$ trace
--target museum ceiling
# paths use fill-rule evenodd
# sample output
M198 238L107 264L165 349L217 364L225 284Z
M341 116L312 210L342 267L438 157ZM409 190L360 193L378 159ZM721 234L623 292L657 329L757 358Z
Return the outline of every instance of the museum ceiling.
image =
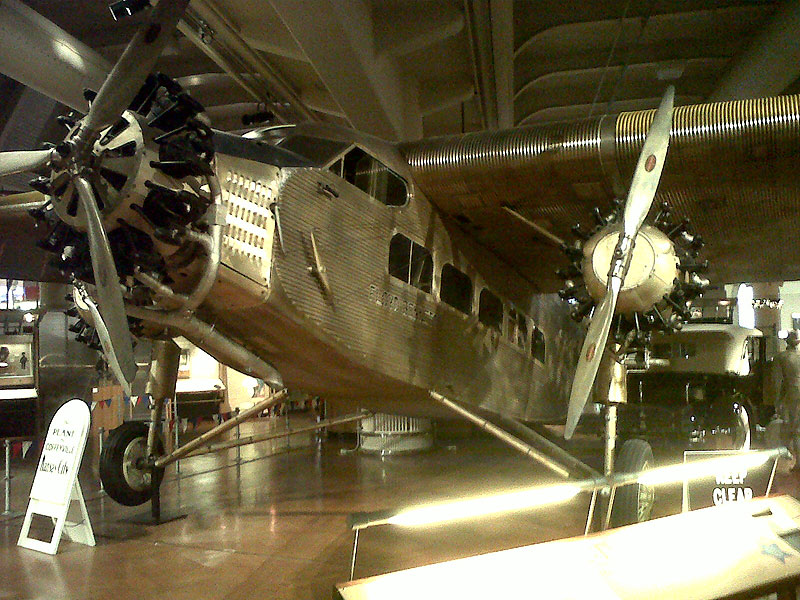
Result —
M239 132L255 126L312 120L345 125L393 141L406 143L434 136L574 120L656 107L667 84L675 84L677 106L707 101L769 96L798 90L797 30L800 26L800 0L606 0L600 1L404 0L194 0L157 68L175 79L204 105L215 128ZM82 43L72 48L86 74L83 82L101 81L141 21L140 15L114 21L106 0L8 0L0 8L24 4L41 16L41 31L58 38L47 26L50 21ZM35 146L45 139L61 139L63 132L54 119L65 110L48 100L36 102L35 94L14 80L13 58L0 54L0 92L7 102L0 104L0 150ZM33 62L28 72L38 92L79 110L86 107L79 86L54 67ZM520 241L532 237L524 230L491 227L499 218L493 212L488 233L474 235L524 271L541 244L531 239L521 257L515 258ZM0 191L22 191L29 176L12 176L0 181ZM540 221L562 234L576 218L571 214ZM723 215L716 211L701 233L711 241ZM581 198L588 207L600 195L585 189ZM551 193L564 208L570 199L552 186ZM739 270L730 262L725 280L735 278ZM549 263L558 259L552 249L541 249ZM44 127L32 125L42 114L48 118ZM448 206L438 205L446 213L459 217ZM758 277L751 264L746 277ZM19 40L22 53L30 40Z
M769 46L775 24L785 24L779 1L709 0L498 1L416 0L194 0L180 32L158 68L181 81L207 108L216 128L242 130L242 117L270 111L288 120L313 119L342 123L388 139L402 141L450 133L572 119L599 114L655 107L668 80L677 84L677 105L725 97L726 76L759 45ZM139 23L137 16L114 22L106 0L72 0L66 9L62 0L24 0L25 4L113 62ZM761 82L768 94L783 91L797 76L797 66L790 80ZM752 68L750 78L767 78L768 71Z

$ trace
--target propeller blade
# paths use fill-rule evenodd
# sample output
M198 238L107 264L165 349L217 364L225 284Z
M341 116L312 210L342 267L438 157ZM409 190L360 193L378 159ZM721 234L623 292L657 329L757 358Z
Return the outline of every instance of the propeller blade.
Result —
M87 229L91 259L97 292L98 305L95 324L105 355L110 367L119 380L121 385L129 391L137 369L118 275L92 187L87 179L78 175L74 180L80 203L86 215Z
M46 150L24 151L13 151L0 153L0 176L10 175L22 172L35 170L47 164L51 157L52 150Z
M189 3L189 0L161 0L153 10L146 22L135 34L99 90L82 125L82 134L89 137L98 133L104 128L114 123L128 107L141 87L146 77L152 70L157 60Z
M592 318L580 355L570 395L566 425L564 435L565 439L570 439L573 435L585 406L588 401L605 348L614 315L617 300L622 283L621 279L617 277L610 277L606 293L601 303L597 308Z
M654 116L639 157L624 209L622 230L611 262L606 294L593 316L583 345L571 391L564 437L571 439L591 392L608 338L620 289L629 268L635 238L650 210L662 173L670 137L674 102L674 86L669 86Z
M651 207L659 182L663 168L668 147L672 120L674 100L674 87L669 85L655 114L640 155L636 167L625 205L623 220L623 231L626 237L633 237L637 234Z
M41 193L36 191L22 192L10 194L4 196L0 196L0 213L20 213L25 212L33 208L39 208L48 202L48 197Z
M97 333L101 346L108 361L108 365L115 377L119 382L125 394L131 396L131 385L126 379L121 366L111 350L112 346L111 338L105 323L100 313L97 305L81 285L74 288L76 302L82 310L88 310L91 316L90 323Z

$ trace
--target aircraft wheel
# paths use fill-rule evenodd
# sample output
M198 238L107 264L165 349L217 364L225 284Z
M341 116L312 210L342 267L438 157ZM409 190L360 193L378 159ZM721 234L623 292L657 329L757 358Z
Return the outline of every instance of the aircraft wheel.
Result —
M613 528L645 521L650 518L655 499L655 487L635 483L617 488L613 505L610 524ZM642 471L652 467L654 463L652 448L646 441L638 439L631 439L624 443L617 458L616 467L617 472L626 473Z
M142 467L142 463L147 457L147 444L148 426L141 422L130 421L124 423L110 432L102 452L99 465L100 477L106 492L113 499L119 503L128 506L142 505L152 497L152 478L150 469ZM156 472L155 486L159 486L163 477L164 470L159 468ZM157 446L159 453L164 452L160 439Z

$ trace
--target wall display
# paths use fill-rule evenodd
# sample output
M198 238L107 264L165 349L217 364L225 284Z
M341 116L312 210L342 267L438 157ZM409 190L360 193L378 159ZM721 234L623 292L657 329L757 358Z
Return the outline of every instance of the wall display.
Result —
M63 532L73 541L94 546L95 541L86 507L77 477L85 448L91 417L87 404L79 399L73 399L62 406L55 414L50 424L31 490L29 503L18 542L20 546L51 554L56 553ZM29 537L33 515L49 517L53 520L54 530L50 541L44 541ZM68 521L67 518L72 501L79 502L80 521Z
M0 438L32 438L37 435L39 424L39 404L34 373L35 358L34 353L34 335L0 335Z

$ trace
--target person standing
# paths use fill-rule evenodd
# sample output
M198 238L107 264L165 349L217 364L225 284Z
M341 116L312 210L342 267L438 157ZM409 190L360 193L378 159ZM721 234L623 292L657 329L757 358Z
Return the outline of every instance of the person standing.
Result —
M777 375L780 379L780 390L776 407L778 413L783 421L782 434L783 441L795 459L794 471L800 470L800 407L800 330L791 330L786 339L787 349L777 354L774 360L777 368Z

